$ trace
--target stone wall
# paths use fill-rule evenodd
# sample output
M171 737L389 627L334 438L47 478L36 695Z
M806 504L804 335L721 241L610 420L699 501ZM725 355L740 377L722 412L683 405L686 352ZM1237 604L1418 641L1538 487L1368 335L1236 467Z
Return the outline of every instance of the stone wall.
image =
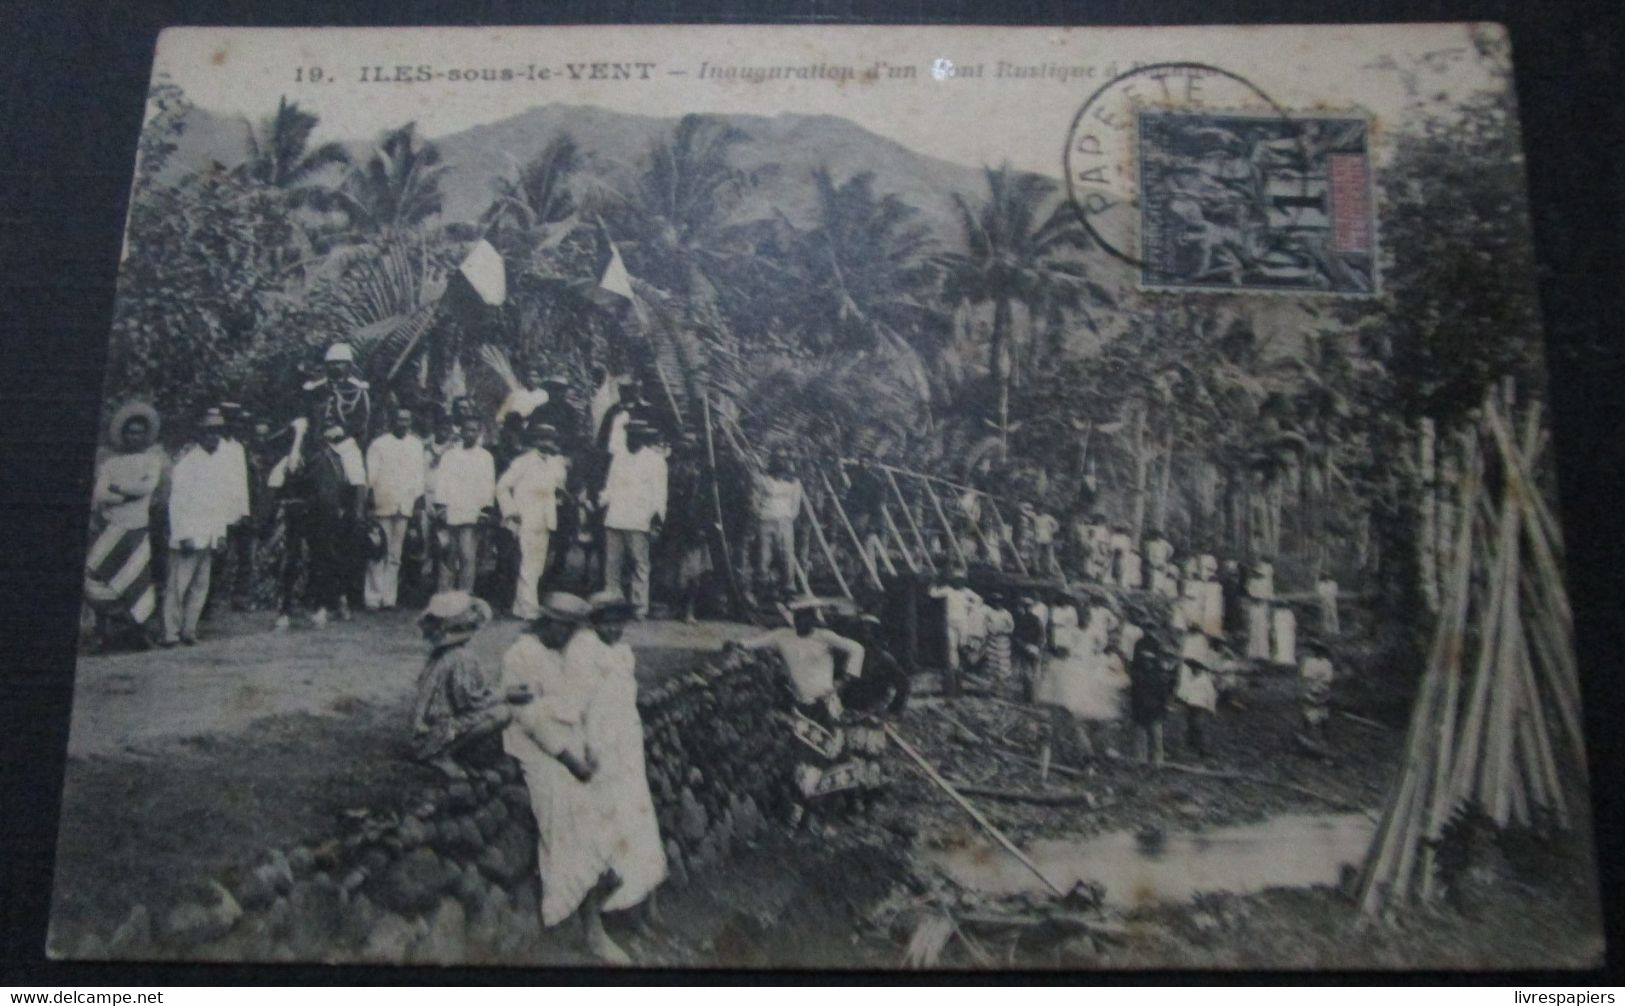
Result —
M289 849L273 849L221 877L185 882L171 906L137 906L110 932L85 934L74 948L72 957L480 963L541 961L549 955L539 921L534 822L518 764L500 756L495 766L463 780L426 787L391 806L347 814L331 834ZM772 717L783 704L782 673L767 655L736 652L708 656L696 670L667 678L640 693L649 777L674 885L725 862L737 845L753 842L784 819L791 762L788 734Z

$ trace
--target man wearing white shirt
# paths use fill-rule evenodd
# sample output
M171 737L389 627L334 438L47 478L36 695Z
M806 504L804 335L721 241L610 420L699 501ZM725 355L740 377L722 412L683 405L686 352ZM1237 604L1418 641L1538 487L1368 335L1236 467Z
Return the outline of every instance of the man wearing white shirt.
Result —
M252 587L255 532L248 520L251 513L250 472L244 441L249 430L246 412L240 404L233 402L222 402L219 409L226 424L222 431L220 450L233 460L233 466L241 471L240 477L234 474L225 489L231 496L226 548L220 559L222 565L230 555L231 581L223 584L221 575L212 577L211 596L205 604L205 616L213 610L213 591L220 590L227 592L233 610L246 610ZM228 567L222 566L221 574Z
M752 499L757 525L757 575L759 581L768 582L775 555L782 561L782 578L778 585L781 589L790 590L795 584L795 523L802 507L803 487L787 457L782 451L774 451L766 471L755 476Z
M1254 660L1268 661L1271 655L1270 647L1271 627L1271 606L1274 598L1273 567L1268 561L1260 560L1254 564L1245 584L1248 620L1247 658Z
M618 457L628 451L627 436L627 427L640 405L638 383L634 378L624 377L619 380L617 399L606 411L595 432L600 450L606 451L613 457Z
M363 602L369 611L396 607L402 554L407 527L418 500L424 496L426 479L426 452L423 442L410 432L412 413L407 409L396 409L390 432L374 439L368 448L365 461L373 515L383 529L386 546L385 555L370 561L366 574Z
M1339 587L1335 579L1328 573L1322 573L1316 578L1315 589L1319 604L1321 630L1329 637L1338 635L1340 631L1340 624L1338 604Z
M168 508L169 522L168 558L161 645L195 644L197 627L208 594L214 551L224 544L228 525L234 520L239 493L231 484L233 478L243 478L237 459L222 449L221 436L226 421L216 409L206 413L197 444L184 453L172 470ZM240 495L246 497L246 484Z
M436 590L450 590L449 562L450 544L449 532L438 518L438 511L435 494L439 463L444 454L458 443L456 424L447 412L439 411L434 418L429 438L424 442L426 479L422 531L425 555L425 563L422 569L424 581L433 585Z
M633 565L630 598L639 619L647 616L649 600L651 534L657 532L664 519L667 500L667 466L665 458L651 446L653 428L638 419L627 424L627 453L616 456L612 461L601 500L606 507L605 589L619 591L625 559L630 556Z
M440 459L434 483L434 501L449 531L451 551L449 568L451 583L444 588L472 592L476 575L479 540L479 521L482 510L494 503L496 479L493 459L485 449L479 446L481 427L478 418L466 416L460 424L458 444L446 450Z
M961 652L966 646L972 607L972 598L981 599L968 588L967 573L963 568L955 568L946 582L933 585L928 592L928 596L944 601L944 618L947 670L951 676L960 670Z
M537 618L541 612L538 598L540 581L547 567L551 535L558 525L558 499L565 489L569 462L558 453L553 426L540 424L531 427L531 448L515 459L496 484L496 496L505 524L513 529L519 542L520 555L513 608L515 616L528 620Z

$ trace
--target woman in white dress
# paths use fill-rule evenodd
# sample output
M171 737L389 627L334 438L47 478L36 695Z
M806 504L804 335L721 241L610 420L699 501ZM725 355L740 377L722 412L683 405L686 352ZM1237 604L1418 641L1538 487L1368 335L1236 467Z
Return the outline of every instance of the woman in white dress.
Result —
M1254 566L1245 586L1248 602L1247 657L1252 660L1268 661L1270 657L1271 603L1274 597L1273 582L1273 569L1269 563L1260 560Z
M1277 600L1272 603L1271 616L1271 638L1272 644L1271 659L1273 663L1293 667L1297 666L1296 623L1295 611L1286 601Z
M505 691L527 693L532 701L515 706L513 717L503 734L504 750L521 764L538 833L537 857L541 884L540 915L544 926L554 927L581 909L585 933L595 954L606 949L591 944L603 931L598 915L605 893L587 782L596 768L587 753L583 714L597 682L586 676L586 664L569 667L562 653L568 641L587 623L591 608L581 597L553 592L542 599L540 616L511 646L502 659L502 683Z
M599 907L601 911L626 910L653 898L654 891L667 876L667 865L646 771L643 728L636 704L635 658L631 647L621 639L626 622L632 618L633 607L612 590L593 596L589 628L578 631L564 649L567 676L581 674L595 683L583 719L586 757L595 770L588 781L590 825L607 894ZM612 963L630 963L630 958L605 934L596 913L588 921L590 940L597 954Z
M1051 748L1056 742L1075 743L1081 755L1089 757L1095 754L1094 734L1099 725L1115 721L1119 716L1120 684L1112 673L1107 654L1108 634L1064 626L1057 629L1052 655L1045 663L1034 687L1033 702L1052 709L1050 726L1040 759L1046 766Z

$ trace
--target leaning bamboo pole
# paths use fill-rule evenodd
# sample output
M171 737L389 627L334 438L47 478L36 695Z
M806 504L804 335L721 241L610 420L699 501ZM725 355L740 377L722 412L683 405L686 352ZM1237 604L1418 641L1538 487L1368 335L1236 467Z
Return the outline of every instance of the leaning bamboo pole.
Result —
M1439 894L1435 850L1458 811L1477 807L1497 828L1552 820L1565 828L1572 822L1563 765L1583 762L1579 724L1579 692L1567 598L1558 564L1562 548L1534 482L1533 462L1542 444L1538 410L1526 410L1516 443L1508 393L1499 388L1486 399L1480 418L1482 438L1469 431L1460 438L1464 463L1444 466L1459 476L1456 499L1438 511L1458 516L1436 524L1445 561L1439 570L1440 616L1404 745L1404 764L1361 871L1359 906L1365 918L1378 917L1418 896L1429 901ZM1484 473L1492 463L1500 474L1498 498L1491 498Z
M802 509L806 514L816 542L829 565L836 581L844 597L851 599L853 594L828 541L816 513L816 509L806 494L803 494Z
M1429 666L1439 668L1444 677L1444 695L1439 728L1438 753L1450 752L1454 749L1456 721L1461 689L1461 655L1464 648L1470 591L1461 588L1471 574L1474 516L1481 487L1479 466L1474 446L1470 439L1464 449L1465 455L1462 519L1456 537L1449 581L1453 590L1448 617L1436 638L1435 654ZM1439 756L1435 758L1431 797L1423 833L1430 843L1440 837L1450 809L1446 795L1450 772L1450 758ZM1429 844L1424 853L1422 883L1424 899L1433 896L1435 879L1434 846Z
M909 504L893 474L888 469L885 474L889 484L897 500L919 549L925 565L934 575L937 571L936 565L932 557Z
M710 397L708 393L702 397L707 466L715 518L714 531L721 553L720 559L727 580L730 602L736 615L742 613L744 607L743 594L738 585L737 576L728 542L726 523L720 492L713 432L713 420Z
M997 503L1001 501L1017 505L1019 501L972 486L941 477L879 462L866 462L869 466L891 473L915 478L925 483L935 483L962 493L968 493L986 500L993 511L996 522L1003 528L1002 516L997 512ZM1003 569L1002 554L1004 550L991 542L979 521L972 521L972 528L983 549L990 557L997 556L1002 559L993 565ZM1020 572L1026 572L1019 556L1014 556Z
M882 503L880 509L884 523L891 535L911 573L918 574L920 570L910 553L906 542L903 538L886 504Z
M1025 576L1028 572L1025 563L1022 559L1019 550L1015 547L1013 537L1006 533L1008 528L994 500L989 496L989 508L998 526L1001 545L1005 542L1010 542L1010 552L1019 572Z
M930 481L922 479L920 483L924 489L933 507L934 511L953 550L960 566L969 567L969 561L960 543L959 538L947 516L944 508Z
M883 584L872 558L864 546L831 483L827 475L820 471L820 478L825 489L832 501L840 520L852 542L874 587L883 590Z

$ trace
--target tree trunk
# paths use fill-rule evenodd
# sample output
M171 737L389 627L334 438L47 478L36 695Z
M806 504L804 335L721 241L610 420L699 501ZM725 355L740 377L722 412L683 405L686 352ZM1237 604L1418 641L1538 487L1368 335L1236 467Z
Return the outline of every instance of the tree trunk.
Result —
M1312 530L1313 516L1313 491L1314 465L1311 452L1305 451L1298 464L1296 490L1295 549L1300 556L1312 564L1314 541Z
M1213 548L1227 549L1221 533L1223 528L1219 494L1219 471L1217 465L1207 460L1199 460L1196 469L1196 491L1194 505L1187 522L1187 540L1193 542L1204 536L1209 539Z
M1266 548L1272 560L1279 557L1281 549L1281 526L1285 487L1285 480L1277 478L1265 483L1264 500L1266 508Z
M1004 296L995 299L993 325L990 350L990 371L996 387L997 397L997 423L1001 446L1008 446L1008 422L1010 379L1010 332L1012 321L1012 310L1010 300Z
M1153 515L1154 526L1162 533L1167 534L1169 523L1169 499L1171 491L1171 476L1173 449L1173 438L1170 432L1162 452L1160 471Z
M1452 545L1458 532L1458 521L1466 516L1460 513L1456 501L1460 477L1457 454L1452 448L1460 441L1447 433L1444 439L1445 450L1435 449L1436 480L1433 492L1435 515L1434 550L1432 563L1437 579L1439 595L1442 603L1444 591L1444 579L1448 574Z
M1436 558L1437 554L1436 471L1436 430L1432 418L1424 417L1420 420L1418 457L1419 491L1419 532L1417 540L1418 570L1422 595L1428 610L1437 613L1440 604Z
M1134 541L1139 541L1142 536L1147 503L1150 460L1145 440L1145 432L1147 407L1142 403L1137 406L1134 422L1132 448L1134 463L1134 485L1131 518L1131 530Z
M1247 546L1242 514L1244 507L1238 505L1237 496L1236 475L1233 469L1226 467L1220 474L1222 478L1215 524L1216 528L1214 544L1234 554L1240 554L1250 558L1251 554Z

